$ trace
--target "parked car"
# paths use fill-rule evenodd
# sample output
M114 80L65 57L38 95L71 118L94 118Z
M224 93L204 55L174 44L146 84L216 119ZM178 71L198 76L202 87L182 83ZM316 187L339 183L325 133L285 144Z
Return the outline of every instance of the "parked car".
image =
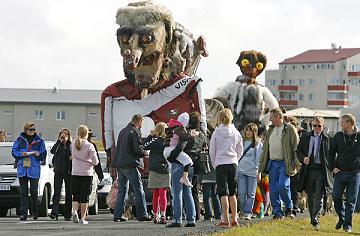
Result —
M111 177L109 173L109 170L107 166L107 157L105 152L103 151L99 151L99 156L101 164L101 165L103 169L104 178L99 182L98 186L98 190L97 194L99 207L101 209L107 209L108 207L106 203L106 198L109 193L113 182Z
M17 208L17 214L19 214L20 204L20 186L16 168L14 166L15 159L12 157L11 153L13 142L7 142L3 143L0 143L0 216L4 218L7 214L9 209L13 208ZM53 154L49 153L55 142L46 141L45 143L47 154L45 161L41 162L41 166L40 177L38 186L39 216L44 217L48 216L48 209L51 209L52 205L52 198L54 191L54 173L52 163ZM95 174L93 179L92 192L89 198L89 214L93 215L98 213L97 186L99 181L97 175ZM65 188L63 184L60 197L60 206L62 207L65 202Z

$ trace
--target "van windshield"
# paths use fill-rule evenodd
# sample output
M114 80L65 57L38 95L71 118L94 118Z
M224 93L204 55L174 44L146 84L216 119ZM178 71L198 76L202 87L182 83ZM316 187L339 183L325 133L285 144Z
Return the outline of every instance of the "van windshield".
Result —
M15 160L11 154L12 148L11 146L0 146L0 165L13 165Z

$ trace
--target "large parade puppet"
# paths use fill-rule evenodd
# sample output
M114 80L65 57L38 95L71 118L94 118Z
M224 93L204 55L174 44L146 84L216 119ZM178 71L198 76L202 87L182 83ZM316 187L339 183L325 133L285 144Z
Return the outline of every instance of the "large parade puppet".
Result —
M196 41L192 34L181 25L174 21L170 12L167 8L151 1L133 2L127 6L119 9L116 16L116 22L119 26L117 33L117 40L123 60L124 73L126 78L109 86L103 91L101 99L102 126L104 147L109 156L114 147L117 137L121 129L125 127L135 113L145 115L145 126L142 131L143 135L148 134L149 129L160 121L168 122L170 118L175 118L183 112L199 111L201 115L201 120L204 127L206 126L206 110L202 90L202 82L194 73L202 56L207 56L204 39L201 35Z
M239 131L242 131L247 124L252 122L257 124L259 127L259 131L264 131L269 124L269 114L265 114L265 110L279 107L278 103L276 99L268 88L258 83L256 79L258 75L262 73L266 66L267 62L266 56L259 52L251 50L253 51L242 51L236 63L240 68L240 69L243 74L237 77L236 81L232 82L216 90L216 96L219 97L226 98L229 102L234 115L234 124Z

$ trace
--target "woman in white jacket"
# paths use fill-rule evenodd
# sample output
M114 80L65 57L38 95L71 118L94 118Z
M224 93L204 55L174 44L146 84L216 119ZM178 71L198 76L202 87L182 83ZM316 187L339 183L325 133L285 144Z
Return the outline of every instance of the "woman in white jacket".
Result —
M239 159L242 155L243 149L242 138L239 132L232 123L233 117L231 110L225 109L219 113L219 124L216 128L211 138L210 145L210 155L212 163L216 169L216 181L218 188L218 194L221 200L223 215L223 219L218 226L223 227L238 226L237 215L236 184L236 177L237 167ZM232 214L232 223L229 222L229 202Z

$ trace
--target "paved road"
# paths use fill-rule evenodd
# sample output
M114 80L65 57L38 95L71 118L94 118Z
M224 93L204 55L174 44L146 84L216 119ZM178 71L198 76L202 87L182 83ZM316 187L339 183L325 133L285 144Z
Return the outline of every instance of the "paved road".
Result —
M156 225L151 222L140 222L133 220L126 222L114 223L112 220L112 214L103 211L97 215L88 217L89 224L87 225L74 224L73 222L65 222L61 216L58 221L51 220L51 218L41 217L35 222L30 216L26 222L19 221L19 217L15 216L4 217L0 218L0 235L14 236L43 235L65 235L69 236L88 235L137 235L135 236L144 235L149 236L154 235L158 236L163 235L180 235L203 234L207 234L211 232L219 231L220 229L215 226L215 222L203 221L198 222L196 228L173 228L171 229L167 228L163 225Z
M65 222L61 216L58 222L45 217L41 217L35 222L30 216L27 221L23 222L19 221L19 217L15 216L4 217L0 218L0 235L13 236L48 235L62 235L73 236L85 235L89 236L96 235L133 235L139 236L143 235L148 236L159 236L164 235L168 236L183 235L206 235L213 232L223 231L223 229L217 227L214 225L220 222L216 221L214 222L206 221L198 221L195 228L167 228L163 225L156 225L151 222L140 222L133 220L126 222L113 223L112 218L114 216L107 211L103 210L97 215L88 217L89 224L87 225L74 224L73 222ZM271 219L270 217L266 217L263 219L253 219L251 223L255 223L261 221L267 221ZM249 221L240 220L240 224L250 223ZM298 217L307 217L307 214L299 214Z

